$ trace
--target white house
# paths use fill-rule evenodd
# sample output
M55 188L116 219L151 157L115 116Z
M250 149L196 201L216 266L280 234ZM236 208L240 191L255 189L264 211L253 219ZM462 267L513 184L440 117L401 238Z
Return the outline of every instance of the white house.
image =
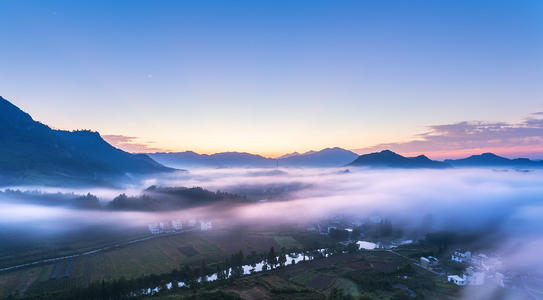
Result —
M423 267L427 269L431 269L432 267L437 266L438 262L439 262L437 258L432 256L427 256L429 257L420 257L420 262L422 266Z
M176 230L181 230L183 226L182 225L182 221L178 219L174 220L172 220L171 223L173 229Z
M467 283L466 282L465 278L461 277L457 275L449 275L448 278L448 282L451 282L459 286L463 286Z
M462 251L458 249L456 250L455 250L451 256L451 260L460 263L466 263L470 261L471 259L471 252L469 251L462 252Z
M210 221L201 221L200 224L201 231L206 231L212 229L212 222Z
M150 224L149 223L148 228L151 233L152 234L157 235L155 234L159 234L163 231L162 230L159 225L155 223L156 224Z

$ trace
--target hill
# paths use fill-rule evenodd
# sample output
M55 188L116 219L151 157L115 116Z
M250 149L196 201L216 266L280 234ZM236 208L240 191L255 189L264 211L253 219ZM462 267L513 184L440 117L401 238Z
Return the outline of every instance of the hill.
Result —
M451 166L446 163L432 160L423 155L415 157L405 157L389 150L384 150L384 151L361 155L355 160L348 165L351 166L365 167L378 168L447 168Z
M462 159L449 159L445 160L445 162L456 167L532 167L534 168L543 167L543 161L536 161L525 158L507 159L509 158L502 157L492 153L484 153L480 155L473 155L469 157Z
M0 96L0 185L31 184L65 185L76 184L98 184L103 185L112 180L127 179L131 176L136 175L173 171L173 169L165 167L145 155L130 154L112 146L102 139L99 133L86 130L80 131L74 131L54 130L47 126L32 119L32 117L5 99Z

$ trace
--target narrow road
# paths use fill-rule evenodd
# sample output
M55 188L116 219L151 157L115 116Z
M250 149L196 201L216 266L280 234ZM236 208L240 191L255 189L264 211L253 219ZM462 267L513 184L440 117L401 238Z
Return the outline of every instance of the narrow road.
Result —
M0 272L2 272L21 268L46 263L65 260L87 255L93 254L105 251L111 249L115 248L145 241L157 238L175 235L194 231L198 228L193 228L175 232L155 235L146 236L146 237L133 240L120 244L116 244L108 246L93 250L78 253L71 255L59 257L44 259L32 262L17 265L8 267L0 268Z

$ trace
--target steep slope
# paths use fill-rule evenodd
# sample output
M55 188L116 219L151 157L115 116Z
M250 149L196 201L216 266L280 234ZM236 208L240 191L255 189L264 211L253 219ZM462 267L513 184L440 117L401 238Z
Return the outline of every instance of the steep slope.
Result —
M434 161L423 155L415 157L405 157L389 150L384 150L384 151L362 155L348 165L355 166L377 168L446 168L451 166L445 162Z
M0 185L19 184L47 184L98 183L102 184L107 180L125 177L127 173L138 174L145 174L172 170L161 165L146 156L131 154L115 148L103 140L98 133L89 131L71 131L54 130L45 125L33 120L31 116L0 96Z

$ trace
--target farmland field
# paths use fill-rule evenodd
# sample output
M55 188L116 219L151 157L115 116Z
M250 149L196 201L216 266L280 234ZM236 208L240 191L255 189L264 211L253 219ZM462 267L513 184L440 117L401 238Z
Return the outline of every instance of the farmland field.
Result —
M275 241L282 247L286 248L287 249L302 249L302 247L301 243L296 240L291 236L274 236Z
M116 244L120 244L150 235L145 228L140 228L127 230L127 229L122 230L108 227L97 226L52 239L47 237L35 238L24 235L12 235L8 230L0 231L1 239L9 242L0 243L0 268L26 263L48 258L65 256L86 251L90 251L110 245Z
M199 295L210 295L208 293L225 293L230 297L235 296L245 300L262 299L327 299L335 291L341 290L343 294L366 299L406 299L406 292L396 287L397 282L417 292L417 298L432 299L459 299L458 287L445 283L431 273L423 269L412 265L411 261L383 250L376 250L336 255L326 258L312 260L281 268L240 278L222 283L218 282L213 284L209 289L203 288L198 291ZM191 295L191 291L186 289L175 291L165 291L151 299L179 299L179 297ZM364 281L369 277L371 281ZM363 277L352 276L357 274ZM224 294L215 294L216 297ZM401 274L409 274L407 277Z
M159 237L132 244L114 247L105 251L74 258L69 276L65 277L66 260L62 265L56 279L50 279L57 262L36 265L10 271L0 272L0 296L16 293L34 294L67 289L77 286L85 286L92 282L117 279L123 277L127 279L153 274L164 274L180 268L183 264L199 265L204 259L207 263L222 262L232 254L241 250L246 254L253 252L260 253L266 253L271 247L280 248L281 244L276 241L275 236L288 236L280 241L284 241L292 245L304 246L294 238L295 234L291 233L286 234L277 232L257 232L245 230L231 231L216 230L204 232L188 232L180 234ZM296 233L308 245L315 243L331 243L323 237L314 234L314 240L305 233Z

